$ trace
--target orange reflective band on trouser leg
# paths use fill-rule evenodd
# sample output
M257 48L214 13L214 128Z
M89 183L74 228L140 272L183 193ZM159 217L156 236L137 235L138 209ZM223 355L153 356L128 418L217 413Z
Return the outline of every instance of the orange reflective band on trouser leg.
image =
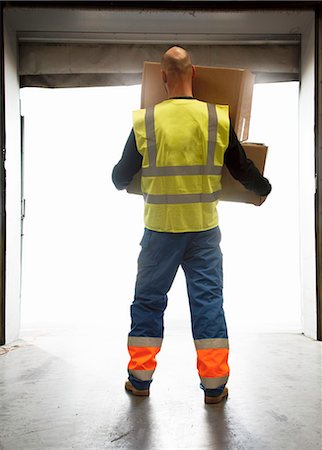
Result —
M130 361L128 365L128 370L132 375L140 380L147 380L151 379L157 364L156 359L156 354L160 351L160 347L146 347L128 346L128 350L130 355Z
M197 366L200 378L214 378L223 379L228 378L229 372L228 359L228 355L229 351L228 348L209 348L205 349L197 349Z

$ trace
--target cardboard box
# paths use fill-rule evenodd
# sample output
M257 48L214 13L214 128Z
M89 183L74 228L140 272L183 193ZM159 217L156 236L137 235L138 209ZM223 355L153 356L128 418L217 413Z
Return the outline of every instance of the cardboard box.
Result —
M196 66L196 76L193 82L193 93L195 98L209 103L226 104L230 105L230 114L235 131L240 141L244 141L248 139L248 134L251 111L252 98L254 81L254 76L250 71L241 69ZM143 108L154 105L168 98L161 77L161 67L160 63L145 62L143 69L141 99L141 107Z
M248 203L260 206L263 202L265 198L257 195L255 193L248 190L238 181L231 176L226 166L224 164L222 174L222 191L220 199L222 201L227 201ZM251 159L262 175L264 173L264 169L268 147L262 144L252 143L244 143L242 144L248 159Z
M196 75L193 85L193 92L195 97L203 101L220 104L228 104L230 107L230 113L233 125L237 135L240 141L247 139L250 119L252 97L254 80L254 76L248 70L196 66ZM156 63L144 62L141 97L141 107L143 108L154 105L168 98L164 87L160 73L161 67L160 63ZM260 205L264 199L247 190L237 181L233 179L224 165L222 176L222 191L221 200L239 202L250 203L256 205ZM248 158L252 160L262 174L264 170L267 147L261 144L243 143L244 149ZM128 187L126 192L137 194L141 194L141 171L134 178Z
M252 192L247 190L242 184L234 179L230 174L225 165L222 174L222 191L220 200L225 201L241 202L253 204L258 206L262 204L264 200L264 197L259 196ZM251 159L259 170L262 175L264 170L267 151L268 147L262 144L250 143L243 143L243 147L248 158ZM141 171L136 174L126 191L129 193L138 194L142 194L141 187Z

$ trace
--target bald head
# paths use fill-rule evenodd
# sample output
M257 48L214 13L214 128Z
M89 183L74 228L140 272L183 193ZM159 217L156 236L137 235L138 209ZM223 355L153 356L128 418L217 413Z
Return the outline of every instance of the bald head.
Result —
M161 60L161 69L168 73L170 72L174 73L178 75L184 75L191 72L192 65L190 56L188 52L184 49L180 47L174 46L167 50L164 54Z
M180 96L192 96L192 80L195 74L195 69L191 61L190 55L186 50L178 46L174 46L167 50L164 54L161 60L161 72L163 81L169 97Z

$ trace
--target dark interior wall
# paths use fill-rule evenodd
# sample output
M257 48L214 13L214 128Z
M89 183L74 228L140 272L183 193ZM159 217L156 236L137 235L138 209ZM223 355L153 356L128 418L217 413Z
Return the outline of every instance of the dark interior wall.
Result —
M4 107L4 59L3 24L3 6L0 1L0 345L5 344L5 180L4 157L5 140Z

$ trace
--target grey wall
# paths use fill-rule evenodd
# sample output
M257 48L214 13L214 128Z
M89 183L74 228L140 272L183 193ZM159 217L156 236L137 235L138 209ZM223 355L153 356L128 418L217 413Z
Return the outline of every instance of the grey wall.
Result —
M5 277L6 291L5 324L5 341L10 342L16 339L19 334L20 320L20 278L21 224L21 163L20 140L20 114L18 66L17 49L17 43L15 30L11 28L9 24L5 22L4 31L4 49L5 53L4 64L5 86L5 112L6 154L6 231L6 279Z
M317 332L316 319L317 315L316 302L316 266L315 243L315 132L314 128L315 124L315 34L314 17L302 34L301 75L299 110L299 190L300 212L299 222L300 230L300 249L301 259L300 263L301 271L302 320L304 333L308 336L313 338L317 338Z

